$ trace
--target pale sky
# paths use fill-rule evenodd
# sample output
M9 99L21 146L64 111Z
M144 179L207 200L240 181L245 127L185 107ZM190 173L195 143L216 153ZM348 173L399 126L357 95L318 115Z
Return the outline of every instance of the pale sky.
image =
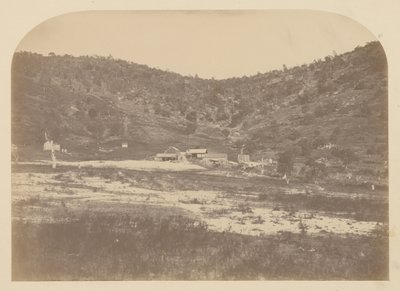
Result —
M271 10L267 11L183 12L85 12L68 14L51 18L31 30L19 44L17 51L23 50L35 52L47 55L50 51L58 54L111 56L118 58L187 75L220 79L262 73L275 69L281 69L283 64L289 67L311 62L315 59L338 53L349 51L368 42L376 39L366 28L350 19L332 13L300 10Z

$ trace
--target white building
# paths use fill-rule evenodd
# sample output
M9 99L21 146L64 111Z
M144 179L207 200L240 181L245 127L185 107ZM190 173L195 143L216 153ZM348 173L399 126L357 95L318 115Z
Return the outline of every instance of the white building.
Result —
M43 151L51 151L53 149L55 151L60 151L61 149L60 144L55 143L52 141L46 141L43 145Z

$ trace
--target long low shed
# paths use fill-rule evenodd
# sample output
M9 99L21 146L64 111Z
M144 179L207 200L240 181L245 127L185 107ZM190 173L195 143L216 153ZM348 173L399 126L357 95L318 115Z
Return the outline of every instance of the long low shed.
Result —
M209 153L211 154L206 154L203 159L206 164L224 164L228 163L228 155L225 153Z
M156 154L155 159L157 161L163 161L178 160L178 154L176 153L158 153L160 154Z
M187 153L189 157L196 158L200 158L200 159L205 157L206 156L208 151L206 150L208 149L191 149L187 150Z

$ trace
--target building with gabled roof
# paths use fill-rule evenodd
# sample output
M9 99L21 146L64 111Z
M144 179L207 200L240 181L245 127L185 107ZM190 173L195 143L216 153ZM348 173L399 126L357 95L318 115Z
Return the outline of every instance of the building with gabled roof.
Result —
M178 148L171 146L166 150L165 149L164 153L160 153L156 154L155 159L155 160L162 161L169 161L178 160L182 161L186 160L186 152L181 152Z
M156 153L155 160L158 161L169 161L178 160L178 154L174 153L158 153L157 155Z
M187 153L189 157L193 158L197 158L201 159L205 157L205 156L208 152L207 149L190 149L186 151L188 152Z

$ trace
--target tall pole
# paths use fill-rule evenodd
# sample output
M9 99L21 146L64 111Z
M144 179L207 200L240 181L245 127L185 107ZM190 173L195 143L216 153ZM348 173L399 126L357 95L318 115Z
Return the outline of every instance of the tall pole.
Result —
M56 159L54 147L53 141L49 142L51 143L51 152L52 164L52 168L55 169L56 167Z
M262 160L261 171L262 176L264 173L264 159L262 156Z
M50 149L51 153L50 154L52 161L52 168L55 169L56 167L56 159L54 145L53 140L49 140L49 138L47 133L45 130L45 138L46 142L49 142L50 144Z

